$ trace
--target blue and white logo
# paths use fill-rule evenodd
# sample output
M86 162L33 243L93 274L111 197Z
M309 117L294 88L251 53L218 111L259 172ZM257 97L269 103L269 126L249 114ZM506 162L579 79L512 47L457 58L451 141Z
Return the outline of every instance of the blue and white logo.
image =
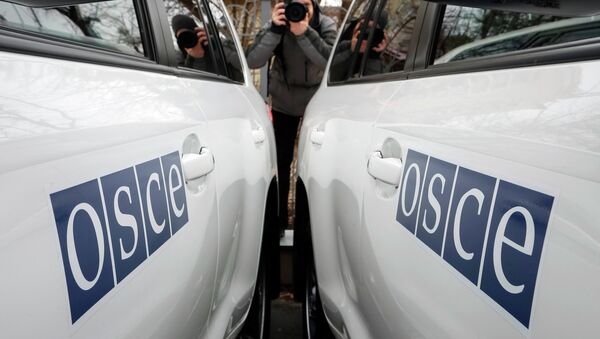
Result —
M554 197L408 149L400 192L396 220L468 280L508 312L525 327L529 329L532 306L538 271Z
M73 324L105 295L128 275L188 222L187 205L179 152L174 152L159 158L155 159L52 194L50 197L55 218L65 272L71 312L71 319Z

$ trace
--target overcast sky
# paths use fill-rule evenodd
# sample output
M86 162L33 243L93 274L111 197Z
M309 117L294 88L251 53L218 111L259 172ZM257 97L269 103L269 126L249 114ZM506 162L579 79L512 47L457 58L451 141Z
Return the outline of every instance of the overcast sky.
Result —
M341 6L342 2L341 0L321 0L320 2L320 6L324 7L327 6Z

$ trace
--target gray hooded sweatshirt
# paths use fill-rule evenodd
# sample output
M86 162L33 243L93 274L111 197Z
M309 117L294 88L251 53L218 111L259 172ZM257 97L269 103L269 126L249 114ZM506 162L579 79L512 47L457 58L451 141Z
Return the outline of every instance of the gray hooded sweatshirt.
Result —
M314 12L313 18L305 33L300 36L296 36L285 26L272 26L270 22L261 29L254 41L249 47L247 53L247 61L250 68L259 68L266 64L272 56L276 56L269 73L269 93L272 98L273 109L292 116L302 116L308 103L316 91L319 85L336 37L336 25L333 19L319 13L318 5L313 0Z

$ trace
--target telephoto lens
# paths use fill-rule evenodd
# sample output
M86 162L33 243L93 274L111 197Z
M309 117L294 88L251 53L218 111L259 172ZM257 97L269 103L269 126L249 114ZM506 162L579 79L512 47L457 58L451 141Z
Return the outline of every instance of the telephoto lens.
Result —
M177 39L178 45L183 48L193 48L198 42L198 38L197 34L195 30L188 29L184 30L183 30L178 34Z
M306 5L302 3L292 0L292 2L288 3L285 8L285 16L288 21L293 22L299 22L303 20L306 16L308 9Z

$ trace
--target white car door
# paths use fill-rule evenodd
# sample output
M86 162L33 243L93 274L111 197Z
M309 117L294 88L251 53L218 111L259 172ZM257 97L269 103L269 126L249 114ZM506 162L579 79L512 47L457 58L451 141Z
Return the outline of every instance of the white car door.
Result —
M215 84L213 80L195 80L196 91L192 92L165 67L147 59L161 57L146 43L153 40L158 47L164 43L142 33L152 31L140 17L148 15L156 19L153 5L139 7L126 0L116 0L73 6L83 13L97 13L93 23L97 36L85 39L38 27L34 35L29 26L8 22L1 23L0 44L13 52L0 52L1 97L0 102L0 188L1 213L5 221L0 228L0 301L0 329L5 337L195 337L202 333L208 323L215 284L218 226L215 172L203 107L189 97L201 95ZM124 14L130 27L115 32L114 25Z
M598 294L600 267L595 259L600 248L598 197L600 183L599 130L597 108L600 98L597 75L600 70L597 61L581 62L587 57L569 50L572 46L557 38L542 51L526 47L521 50L495 48L477 51L493 56L484 64L479 54L463 53L473 60L433 66L425 64L417 79L393 82L396 92L375 123L371 149L380 152L388 165L401 163L402 167L386 166L399 179L390 185L374 176L365 185L363 226L367 235L364 242L365 282L370 293L365 313L370 315L374 337L391 337L456 338L562 338L568 336L592 338L597 336ZM460 25L470 23L483 15L490 15L490 10L453 6L439 7L430 4L425 20L434 26L421 30L429 34L440 20L434 19L441 12L441 31L437 41L448 41L460 34ZM587 43L590 26L598 27L592 17L586 26L572 26L582 39L580 46L595 48ZM538 13L528 13L523 24L544 29ZM505 7L495 13L497 20L518 17L512 8ZM446 53L442 44L438 43L435 58ZM426 45L437 37L433 35L419 39ZM373 158L375 164L381 164L383 159ZM522 53L510 60L511 53Z
M274 175L273 165L275 152L272 127L265 110L266 104L254 87L237 37L221 1L207 0L194 1L195 7L189 12L187 1L175 2L165 0L164 5L169 23L178 14L193 15L207 32L212 55L223 61L212 70L219 75L220 81L213 82L209 88L196 79L204 69L187 69L179 65L181 83L190 94L189 99L202 108L207 121L207 132L204 137L215 160L214 181L215 179L217 218L219 223L217 245L219 255L211 259L216 263L215 292L211 306L211 320L206 337L219 338L235 336L243 325L252 301L259 266L268 188ZM174 38L170 45L174 46L173 53L178 51L177 43Z
M332 57L327 80L330 84L322 86L312 99L303 120L298 149L298 173L302 188L306 190L310 215L310 225L296 225L295 242L304 242L303 231L312 237L305 241L313 245L301 249L294 255L301 256L300 260L313 261L313 255L305 251L314 251L314 263L322 305L331 326L340 333L347 332L358 338L365 337L365 320L359 308L364 291L363 276L364 267L360 249L363 245L364 239L360 224L363 212L362 198L364 184L368 177L367 171L361 171L367 160L373 122L394 92L394 88L380 83L364 83L358 78L357 73L363 59L351 51L350 38L357 31L353 30L359 20L374 9L374 2L360 1L351 9ZM298 199L304 199L301 192ZM311 268L313 263L306 263ZM300 279L297 283L305 283Z

